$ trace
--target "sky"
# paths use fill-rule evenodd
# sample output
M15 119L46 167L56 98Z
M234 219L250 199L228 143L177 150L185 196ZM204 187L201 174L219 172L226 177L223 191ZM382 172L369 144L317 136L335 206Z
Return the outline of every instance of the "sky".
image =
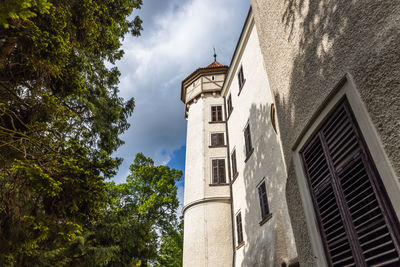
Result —
M143 30L140 37L126 36L123 42L122 48L125 52L123 59L116 64L121 73L119 86L120 96L126 99L133 97L135 101L135 109L129 120L131 127L120 137L126 142L112 155L124 159L114 180L117 184L124 181L129 172L129 167L137 153L141 152L155 161L156 165L163 164L184 171L185 163L186 121L184 115L184 105L180 99L180 89L181 81L196 69L200 67L204 67L213 62L213 46L217 53L217 61L225 65L229 65L242 28L250 6L249 0L144 0L142 8L133 12L132 16L139 15L143 22ZM178 184L178 194L181 204L183 199L183 180Z

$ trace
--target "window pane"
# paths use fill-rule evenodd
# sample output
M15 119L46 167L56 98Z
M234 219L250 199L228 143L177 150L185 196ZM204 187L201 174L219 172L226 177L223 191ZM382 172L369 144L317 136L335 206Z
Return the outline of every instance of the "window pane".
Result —
M211 146L215 146L222 145L226 144L224 142L224 133L214 133L216 134L211 134Z
M230 94L227 101L228 109L228 114L230 115L233 109L232 102L232 98Z
M234 150L231 156L232 168L232 172L234 176L237 172L237 168L236 157L236 151Z
M237 232L237 237L238 245L240 245L243 241L242 223L241 217L241 213L239 212L236 216Z
M217 106L217 121L222 121L222 107L221 106Z
M212 160L212 183L214 184L218 183L218 161L216 160Z
M260 185L259 184L258 191L259 195L261 212L262 218L263 220L269 214L268 199L266 189L266 185L264 180Z
M220 159L221 160L218 160L219 176L219 183L224 183L226 182L225 175L225 161L224 159Z
M222 107L220 106L212 106L211 109L211 121L214 122L218 121L222 121Z
M245 130L244 134L246 150L246 156L248 156L252 148L251 136L250 131L250 124L248 124Z

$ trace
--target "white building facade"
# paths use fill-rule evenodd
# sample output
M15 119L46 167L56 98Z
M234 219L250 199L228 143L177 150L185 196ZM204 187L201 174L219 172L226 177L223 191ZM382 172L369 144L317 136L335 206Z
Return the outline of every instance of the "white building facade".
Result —
M184 206L183 211L185 224L184 231L184 266L251 266L271 266L275 264L288 263L297 256L285 200L284 187L286 177L279 138L270 116L273 109L273 101L268 85L268 81L263 64L253 17L250 12L229 70L218 62L214 62L207 67L196 70L183 81L181 98L184 103L187 121L187 144Z
M294 23L290 31L282 19L288 14L284 6L275 3L253 0L255 17L251 8L229 67L215 61L207 67L197 69L182 82L181 99L185 104L185 115L187 119L187 140L184 206L184 236L183 267L227 266L400 266L400 185L397 164L400 160L395 149L399 128L394 126L399 120L399 102L392 100L399 96L395 75L389 75L391 68L378 75L390 81L380 89L366 82L368 78L380 73L379 69L366 76L359 70L382 60L391 66L400 66L400 60L392 62L393 53L380 42L375 40L389 56L381 57L378 53L368 65L363 61L350 61L353 67L342 73L339 62L336 69L313 56L315 46L301 52L301 46L305 44L298 29L307 23L300 17L292 17ZM359 10L338 2L337 12L358 21L345 12ZM370 116L379 102L390 104L378 110L384 115L376 122L378 116ZM339 41L357 43L366 41L362 39L352 40L356 33L352 32ZM319 15L322 11L314 6L304 12ZM361 60L366 54L360 49L354 52ZM388 11L395 10L382 5L375 8ZM370 92L381 97L369 99ZM321 86L326 80L335 83ZM388 129L380 126L384 120ZM339 44L331 49L342 49ZM387 95L380 95L384 88ZM373 20L366 24L376 25ZM303 57L306 52L312 56ZM386 109L393 111L387 115ZM368 54L375 52L375 47Z

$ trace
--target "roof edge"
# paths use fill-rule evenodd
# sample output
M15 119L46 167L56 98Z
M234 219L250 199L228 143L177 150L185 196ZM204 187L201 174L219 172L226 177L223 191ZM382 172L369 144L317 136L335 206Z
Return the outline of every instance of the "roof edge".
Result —
M244 45L243 45L248 39L250 32L251 26L253 26L254 22L254 17L252 11L252 6L250 5L248 13L238 40L233 54L229 65L229 69L225 78L225 80L222 87L221 94L222 96L225 93L228 79L229 79L229 85L231 81L232 73L233 69L235 69L232 65L239 56L238 54L243 51Z

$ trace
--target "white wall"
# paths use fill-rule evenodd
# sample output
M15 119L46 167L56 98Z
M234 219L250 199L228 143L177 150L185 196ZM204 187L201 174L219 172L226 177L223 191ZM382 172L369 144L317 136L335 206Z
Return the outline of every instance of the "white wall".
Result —
M245 245L236 251L236 266L278 266L283 258L293 258L297 256L292 230L287 209L285 194L286 174L281 152L279 137L273 129L270 118L270 110L272 99L259 45L256 28L252 26L243 50L239 49L237 53L243 53L234 64L234 69L229 72L233 75L225 93L226 97L232 96L233 111L228 120L228 131L231 154L236 148L237 167L239 174L232 186L233 194L233 205L234 213L241 212ZM257 186L265 177L270 211L273 216L260 227L261 215ZM246 163L244 136L243 131L248 122L250 123L251 137L254 151ZM246 81L239 96L239 91L237 75L240 66L243 66L243 70Z
M208 147L211 145L210 134L217 132L225 134L226 130L225 122L211 123L211 108L214 104L223 106L223 98L218 94L206 93L191 102L188 112L186 162L184 206L184 232L183 267L200 266L215 266L228 267L232 266L232 232L231 213L230 194L229 185L211 185L211 162L212 158L225 159L226 167L226 179L228 183L227 160L227 147ZM213 82L210 75L207 80L203 77L197 80L202 83L194 86L201 88L215 91L221 89L224 75L215 75Z

